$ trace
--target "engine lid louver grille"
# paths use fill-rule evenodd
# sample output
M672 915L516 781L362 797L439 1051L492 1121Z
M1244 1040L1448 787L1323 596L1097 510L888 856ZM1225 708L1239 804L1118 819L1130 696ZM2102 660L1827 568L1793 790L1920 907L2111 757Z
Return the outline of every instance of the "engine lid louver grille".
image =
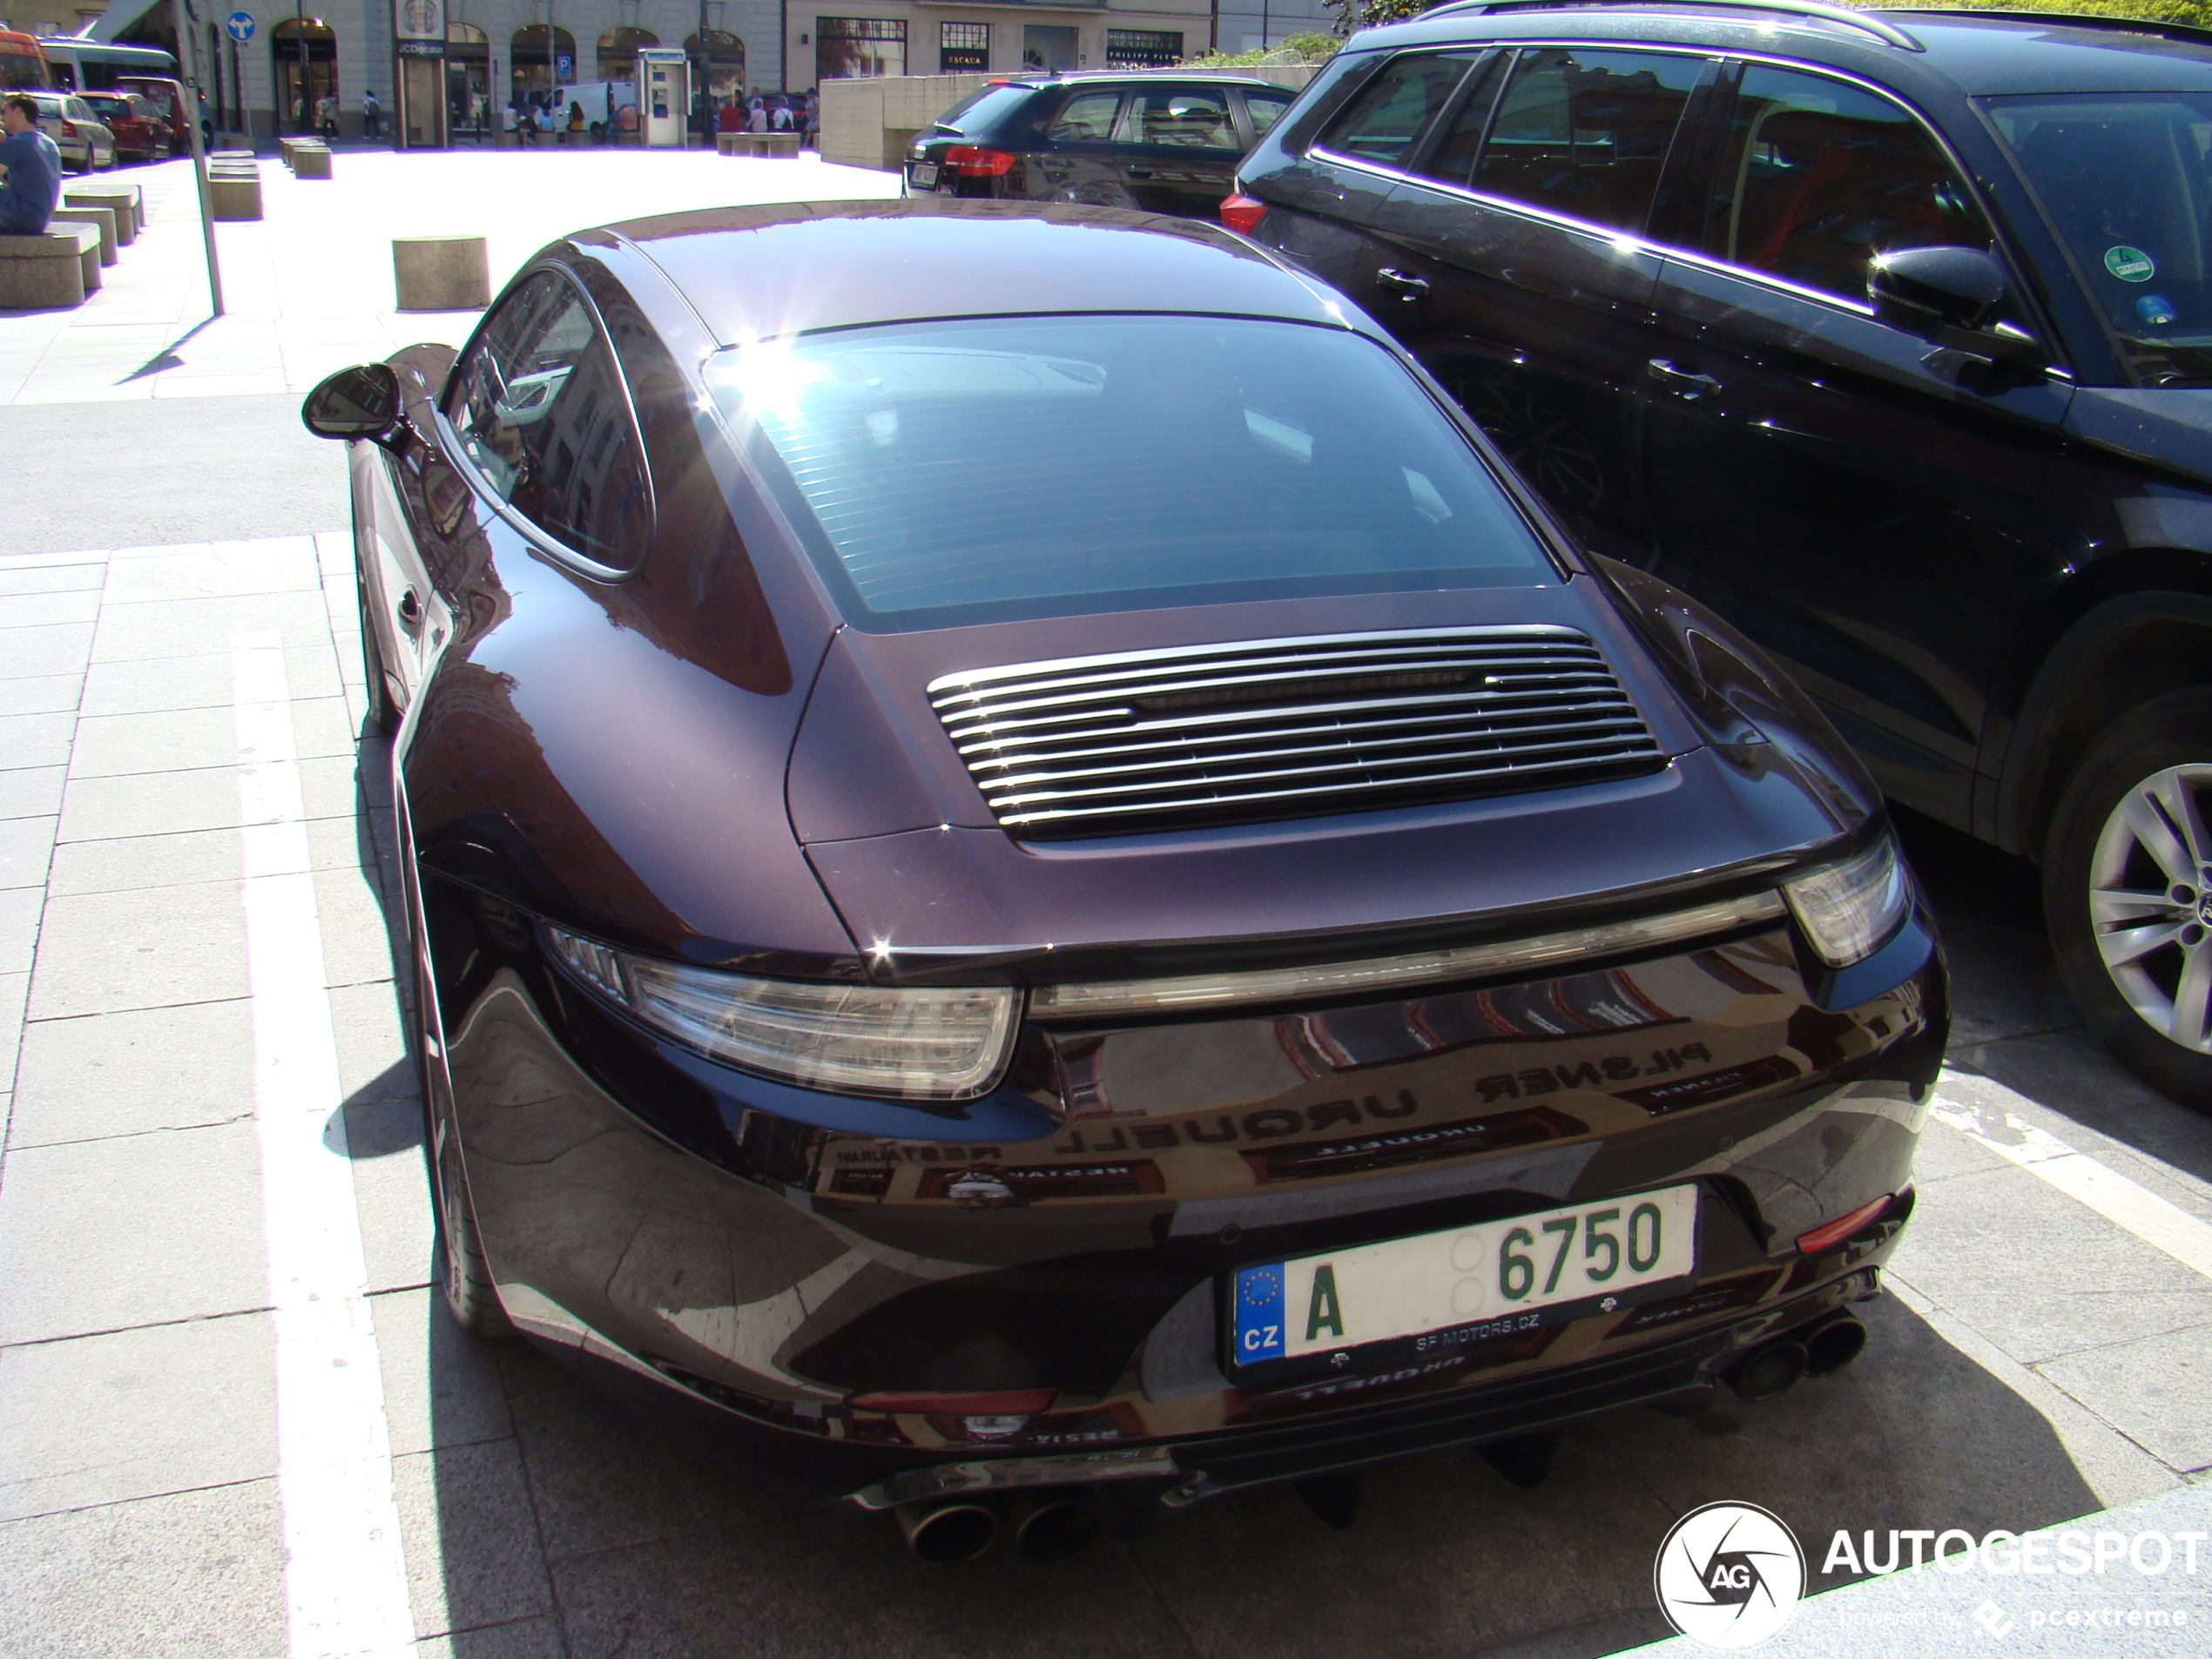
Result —
M1657 770L1667 758L1596 648L1579 630L1549 626L1455 628L1242 642L988 668L941 677L927 688L934 708L1002 828L1023 839L1092 837L1371 810L1389 806L1528 791Z

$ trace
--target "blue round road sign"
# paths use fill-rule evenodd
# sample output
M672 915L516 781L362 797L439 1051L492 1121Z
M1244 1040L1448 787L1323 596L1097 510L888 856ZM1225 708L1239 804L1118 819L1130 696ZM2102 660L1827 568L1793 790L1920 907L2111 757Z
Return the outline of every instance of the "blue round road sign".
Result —
M226 30L233 40L242 44L251 41L255 30L255 23L252 14L243 10L237 10L229 14L226 20Z

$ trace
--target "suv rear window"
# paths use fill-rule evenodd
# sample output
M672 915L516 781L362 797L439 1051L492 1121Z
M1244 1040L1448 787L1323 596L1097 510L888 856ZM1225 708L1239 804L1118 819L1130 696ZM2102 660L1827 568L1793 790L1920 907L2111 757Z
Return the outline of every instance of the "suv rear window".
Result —
M1410 54L1393 59L1353 102L1322 139L1323 146L1339 154L1395 167L1404 163L1415 141L1448 98L1480 51Z
M1520 60L1493 119L1474 171L1474 189L1615 229L1642 230L1676 126L1705 64L1700 57L1581 49L1532 51Z
M984 86L959 102L935 119L936 130L968 135L981 132L1015 112L1033 96L1035 89L1022 84L1001 84Z
M1271 320L1168 315L963 320L836 331L731 348L709 361L707 382L780 496L854 624L895 631L995 620L1315 595L1542 583L1550 570L1538 540L1461 433L1389 352L1356 332Z

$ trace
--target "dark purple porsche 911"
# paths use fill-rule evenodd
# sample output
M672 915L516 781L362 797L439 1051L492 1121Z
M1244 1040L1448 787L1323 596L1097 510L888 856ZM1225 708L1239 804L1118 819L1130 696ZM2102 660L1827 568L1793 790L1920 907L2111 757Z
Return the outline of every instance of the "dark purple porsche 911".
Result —
M1948 1012L1933 932L1866 778L1812 708L1723 624L1643 573L1581 555L1413 361L1352 304L1225 230L1099 207L909 202L698 212L583 232L547 248L504 290L462 352L423 346L332 378L307 401L311 429L347 439L374 718L391 729L446 1297L470 1331L522 1334L820 1467L862 1508L894 1509L926 1556L979 1554L1003 1524L1035 1558L1075 1548L1098 1523L1285 1480L1341 1521L1364 1467L1469 1447L1533 1483L1566 1422L1635 1401L1692 1411L1725 1382L1755 1399L1851 1361L1899 1226Z

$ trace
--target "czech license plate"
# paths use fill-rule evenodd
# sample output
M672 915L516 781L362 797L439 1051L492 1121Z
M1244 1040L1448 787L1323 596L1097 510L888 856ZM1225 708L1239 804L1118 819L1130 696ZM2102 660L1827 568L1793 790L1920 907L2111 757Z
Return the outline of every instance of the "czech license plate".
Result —
M934 189L937 182L939 168L935 164L917 163L911 165L909 172L910 183L916 188Z
M1236 1363L1250 1365L1407 1338L1424 1339L1416 1347L1524 1330L1643 1299L1646 1288L1686 1277L1694 1270L1697 1189L1686 1185L1241 1269L1233 1276L1231 1342Z

